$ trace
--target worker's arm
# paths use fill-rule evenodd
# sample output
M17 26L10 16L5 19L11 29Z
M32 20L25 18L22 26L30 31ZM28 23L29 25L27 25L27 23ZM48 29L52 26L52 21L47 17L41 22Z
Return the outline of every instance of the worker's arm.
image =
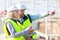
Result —
M22 35L26 37L29 35L28 30L28 28L23 30L23 31L16 33L15 29L14 29L12 24L8 22L7 25L7 27L10 33L11 33L11 37L15 37L22 36Z
M49 16L49 14L47 14L43 16L42 16L38 14L36 15L30 15L30 17L32 20L32 21L43 18Z
M51 15L51 16L55 14L55 11L54 11L50 12L51 13L47 12L49 13L43 16L39 15L40 14L34 15L30 15L30 16L32 20L33 21L39 19L44 18L50 15Z

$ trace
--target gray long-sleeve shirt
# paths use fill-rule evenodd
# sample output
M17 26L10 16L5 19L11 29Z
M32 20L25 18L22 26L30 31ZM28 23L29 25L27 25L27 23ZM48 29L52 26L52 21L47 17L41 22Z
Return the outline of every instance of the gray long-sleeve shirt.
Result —
M22 36L22 35L26 37L30 35L29 34L27 30L30 28L27 28L23 30L20 32L16 33L15 29L14 29L12 24L8 22L7 25L7 27L9 31L12 35L10 36L15 37ZM30 16L32 20L32 21L42 18L46 16L49 16L47 15L43 16L43 17L39 15L30 15ZM21 18L18 20L21 22L25 21Z

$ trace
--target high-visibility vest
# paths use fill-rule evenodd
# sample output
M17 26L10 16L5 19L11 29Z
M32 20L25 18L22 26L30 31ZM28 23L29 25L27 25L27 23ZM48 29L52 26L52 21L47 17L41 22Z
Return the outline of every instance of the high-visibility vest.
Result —
M19 21L17 21L10 19L7 20L4 26L4 30L6 34L6 36L7 36L11 35L7 27L6 28L6 23L9 22L12 24L16 32L16 33L21 31L30 26L31 24L31 20L29 16L27 15L29 14L25 15L25 17L26 17L24 22L23 23L22 25ZM25 40L25 37L23 36L19 36L17 37L10 39L12 40ZM35 38L38 37L34 35L31 37ZM8 38L5 39L8 40Z

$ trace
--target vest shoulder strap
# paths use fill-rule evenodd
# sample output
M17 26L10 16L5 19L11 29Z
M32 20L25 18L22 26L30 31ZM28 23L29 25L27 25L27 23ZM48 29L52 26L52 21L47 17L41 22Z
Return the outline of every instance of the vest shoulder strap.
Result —
M32 20L29 14L27 14L31 23L32 23Z
M4 32L6 33L7 31L7 35L11 35L11 34L8 29L7 27L7 23L9 22L5 22L4 27Z

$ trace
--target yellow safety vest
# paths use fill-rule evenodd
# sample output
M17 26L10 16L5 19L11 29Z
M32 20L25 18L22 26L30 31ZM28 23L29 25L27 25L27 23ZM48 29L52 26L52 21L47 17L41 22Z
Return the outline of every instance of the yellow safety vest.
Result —
M6 23L9 22L12 24L16 32L19 32L23 30L31 25L31 21L28 15L29 14L25 15L27 18L23 23L23 24L24 25L20 24L20 22L9 19L7 21L4 25L4 30L6 34L6 36L7 36L11 35L8 30L6 26ZM13 38L10 40L25 40L25 37L24 36L21 36ZM34 35L31 37L35 38L38 36ZM8 40L8 38L5 39Z

